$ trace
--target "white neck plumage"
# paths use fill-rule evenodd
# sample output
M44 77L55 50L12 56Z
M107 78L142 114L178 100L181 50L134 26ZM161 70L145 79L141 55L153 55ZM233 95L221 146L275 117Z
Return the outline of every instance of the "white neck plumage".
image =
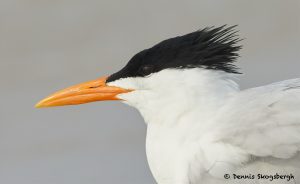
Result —
M176 123L181 119L183 114L187 117L186 113L190 113L190 117L196 115L199 121L200 114L203 119L213 116L214 112L225 103L227 98L239 91L239 87L234 81L235 76L222 71L210 70L199 68L193 68L189 69L168 69L158 72L146 77L128 78L122 79L109 83L109 85L133 89L136 91L120 95L120 98L125 100L124 102L138 109L147 123L158 123L171 124Z

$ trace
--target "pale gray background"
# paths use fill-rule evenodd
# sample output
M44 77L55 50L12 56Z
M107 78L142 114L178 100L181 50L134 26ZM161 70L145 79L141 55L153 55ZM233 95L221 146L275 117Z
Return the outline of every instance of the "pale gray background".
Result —
M300 0L249 0L205 1L121 0L117 1L111 0L0 0L0 131L0 184L96 184L100 183L115 184L150 184L154 183L146 162L144 145L146 128L141 117L137 111L118 102L104 102L72 107L47 109L33 109L34 103L54 91L76 83L96 78L117 71L137 52L166 38L191 32L206 26L229 24L239 24L240 36L247 39L243 41L244 48L241 53L240 64L245 74L240 81L243 88L300 76L299 68L300 48Z

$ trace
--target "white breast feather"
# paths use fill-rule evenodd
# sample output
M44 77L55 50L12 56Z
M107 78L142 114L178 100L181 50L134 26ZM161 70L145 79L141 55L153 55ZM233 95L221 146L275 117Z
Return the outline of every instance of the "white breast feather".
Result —
M295 181L300 181L300 79L293 79L256 88L240 91L230 75L226 73L196 68L198 69L174 70L165 70L144 78L129 78L116 81L109 84L115 86L136 89L135 92L119 95L125 102L135 107L140 111L148 125L147 136L147 156L152 173L159 184L171 184L250 183L269 183L264 180L242 180L224 180L224 174L274 174L278 173L295 175ZM284 179L276 182L285 183Z

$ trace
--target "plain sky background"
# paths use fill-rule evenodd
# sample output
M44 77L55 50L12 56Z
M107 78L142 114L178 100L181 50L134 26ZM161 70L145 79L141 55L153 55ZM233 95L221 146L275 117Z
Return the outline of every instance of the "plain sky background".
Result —
M151 184L155 183L148 168L144 147L146 128L142 118L136 110L118 102L100 102L80 106L44 109L34 109L35 103L56 90L78 83L113 73L123 67L132 56L139 51L167 38L188 33L208 26L233 25L237 24L241 37L246 39L242 42L244 46L239 59L239 65L245 75L241 76L240 84L242 88L252 87L290 78L300 77L300 0L251 0L247 1L235 0L208 1L198 0L190 1L174 0L18 0L0 0L0 184L88 184Z

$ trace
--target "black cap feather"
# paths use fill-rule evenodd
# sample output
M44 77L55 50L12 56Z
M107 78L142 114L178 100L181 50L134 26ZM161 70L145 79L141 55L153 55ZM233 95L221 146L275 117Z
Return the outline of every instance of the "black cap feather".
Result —
M234 63L239 55L237 53L241 48L241 46L236 44L241 40L236 36L237 31L234 30L235 26L228 27L226 25L216 28L213 27L207 28L184 35L168 39L161 42L151 48L143 50L134 56L123 69L109 77L107 83L121 78L132 77L141 77L169 68L191 68L200 67L215 70L221 70L230 73L239 73Z

